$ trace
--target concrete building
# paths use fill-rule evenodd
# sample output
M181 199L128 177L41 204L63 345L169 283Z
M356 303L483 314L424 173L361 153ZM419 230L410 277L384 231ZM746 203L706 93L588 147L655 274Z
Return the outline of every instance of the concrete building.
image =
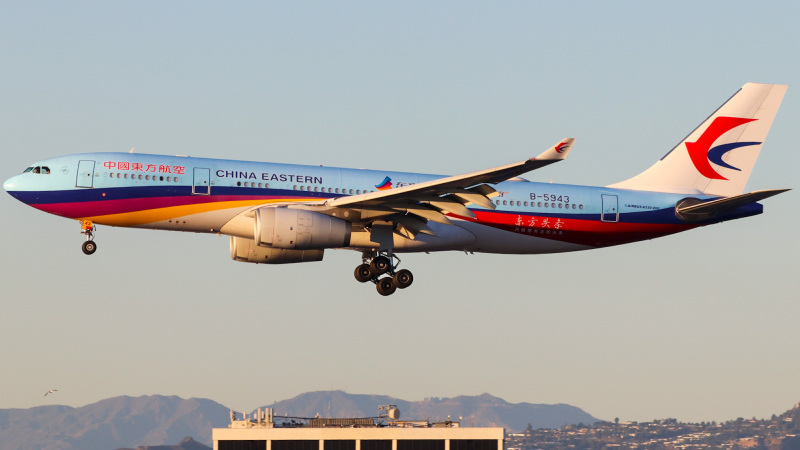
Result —
M228 428L212 429L213 450L503 450L504 428L485 428L463 427L457 422L400 421L396 408L392 412L376 418L340 419L273 417L272 411L259 411L255 418L239 420L232 414L232 421Z

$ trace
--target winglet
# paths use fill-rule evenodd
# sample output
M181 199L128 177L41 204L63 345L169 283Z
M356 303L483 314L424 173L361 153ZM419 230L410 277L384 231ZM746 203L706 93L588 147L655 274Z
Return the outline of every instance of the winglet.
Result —
M533 159L536 160L551 160L555 161L562 160L566 158L575 141L575 138L563 138L560 142L545 151Z

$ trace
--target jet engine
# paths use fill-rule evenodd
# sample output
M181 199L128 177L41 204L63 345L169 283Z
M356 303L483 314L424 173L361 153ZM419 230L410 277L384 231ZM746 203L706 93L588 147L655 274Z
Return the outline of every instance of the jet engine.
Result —
M257 246L254 240L232 236L230 236L230 244L231 258L236 261L255 263L274 264L281 264L307 262L322 261L324 250L319 249L305 250L294 250L275 248L268 248Z
M255 219L255 241L257 246L284 249L294 249L299 250L331 248L348 246L350 242L351 226L349 222L344 220L311 211L281 207L265 207L256 210Z

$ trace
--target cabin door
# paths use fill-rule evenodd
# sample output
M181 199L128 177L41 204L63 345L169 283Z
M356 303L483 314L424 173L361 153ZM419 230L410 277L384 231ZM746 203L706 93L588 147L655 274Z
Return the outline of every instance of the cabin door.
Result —
M618 222L619 217L618 206L618 197L615 195L602 195L602 208L601 221L606 222Z
M210 169L206 168L193 168L193 186L192 195L209 195L210 191Z
M95 161L91 160L80 160L78 164L78 168L76 178L76 187L83 188L93 188L93 179L94 175Z

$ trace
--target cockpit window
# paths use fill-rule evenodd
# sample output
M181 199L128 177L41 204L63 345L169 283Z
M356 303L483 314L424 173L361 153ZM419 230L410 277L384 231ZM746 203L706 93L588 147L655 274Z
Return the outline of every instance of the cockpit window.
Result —
M25 169L23 173L27 173L42 174L50 174L51 172L48 166L37 166L35 167L29 167Z

